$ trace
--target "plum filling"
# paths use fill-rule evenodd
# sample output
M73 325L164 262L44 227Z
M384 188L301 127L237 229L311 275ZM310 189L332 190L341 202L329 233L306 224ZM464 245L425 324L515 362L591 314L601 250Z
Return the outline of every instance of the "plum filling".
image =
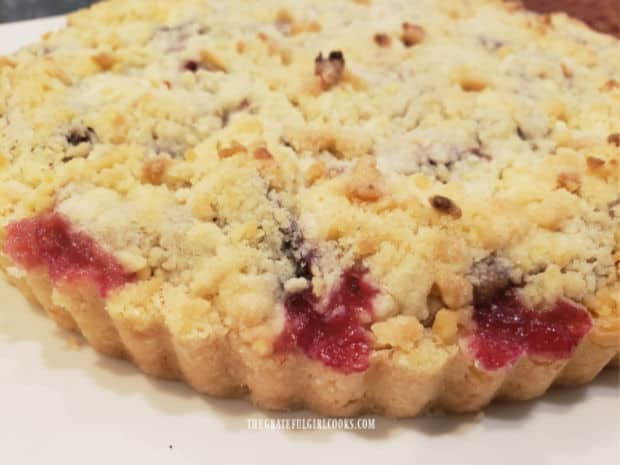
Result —
M338 283L331 292L327 300L322 302L308 289L290 294L285 298L286 318L285 328L276 343L276 350L281 352L299 349L311 359L319 360L324 364L346 374L365 371L369 367L370 341L368 328L373 318L373 310L372 301L378 292L366 279L367 270L360 267L353 267L344 271Z
M592 324L588 312L582 307L566 299L560 299L549 308L539 311L535 311L527 306L514 289L509 289L488 300L476 301L474 307L474 320L477 326L476 332L469 342L470 349L483 368L490 370L498 369L513 363L524 354L554 359L568 358L581 339L590 329Z
M45 266L53 283L64 281L86 280L95 284L101 296L105 297L113 289L121 286L134 279L133 275L126 272L114 257L100 246L89 236L76 230L65 217L56 212L50 212L36 217L15 222L8 226L3 251L13 259L15 263L27 270Z
M188 71L194 73L198 71L200 67L199 63L197 61L193 60L188 60L183 63L182 68L183 70Z

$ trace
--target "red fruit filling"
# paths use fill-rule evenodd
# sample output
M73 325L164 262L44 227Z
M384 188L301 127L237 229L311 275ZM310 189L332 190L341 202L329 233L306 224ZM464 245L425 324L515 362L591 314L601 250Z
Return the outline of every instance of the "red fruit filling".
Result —
M528 307L514 290L507 290L492 300L475 304L474 319L477 325L476 333L470 340L469 345L470 349L483 368L490 370L498 369L515 362L518 358L524 354L556 359L567 358L582 338L590 329L592 325L590 317L585 308L565 299L560 299L551 307L542 311L535 311Z
M11 257L15 263L27 270L43 266L47 267L52 282L82 280L88 280L96 285L101 296L105 297L112 289L119 287L134 279L134 275L127 273L114 257L100 246L89 236L73 228L66 218L58 213L52 212L13 223L8 226L3 251Z
M276 351L287 351L298 349L312 359L319 360L326 365L346 374L365 371L369 367L370 341L368 328L372 321L373 315L372 301L378 292L366 279L367 270L358 267L352 267L343 272L338 284L331 292L327 301L322 304L310 289L290 294L284 299L287 313L285 328L276 343Z

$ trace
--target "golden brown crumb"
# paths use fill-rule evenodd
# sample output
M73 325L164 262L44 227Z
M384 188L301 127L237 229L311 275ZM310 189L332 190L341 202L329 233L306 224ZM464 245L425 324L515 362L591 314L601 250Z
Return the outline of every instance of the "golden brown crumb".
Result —
M275 20L276 24L281 25L289 25L294 22L294 19L291 13L286 9L282 8L276 13L276 17Z
M201 63L207 70L212 71L226 71L226 67L222 60L209 51L207 50L200 50Z
M372 237L366 237L361 239L360 239L357 245L357 251L359 252L360 256L365 257L371 255L375 253L379 250L380 242L376 238Z
M449 198L444 196L438 195L430 197L429 201L430 205L436 210L444 214L448 214L457 219L462 217L462 210Z
M358 161L351 175L347 188L347 197L365 201L377 201L383 194L383 179L381 174L377 168L374 160L368 157Z
M306 180L306 185L311 185L315 183L319 179L325 175L325 166L323 162L319 161L312 164L308 169L305 176Z
M552 24L552 18L551 14L540 14L538 17L541 23L547 26L551 26Z
M557 180L557 185L561 188L563 188L568 191L572 193L576 192L580 189L581 185L580 179L578 175L574 173L559 173Z
M561 69L564 77L568 78L572 78L574 75L573 71L569 68L568 67L565 63L561 63Z
M262 147L255 149L253 155L255 159L260 160L271 160L273 159L273 155L266 148Z
M110 69L119 61L114 56L106 52L102 52L92 56L91 58L93 62L95 62L101 69L105 71Z
M392 41L391 37L387 34L383 33L376 33L374 36L374 40L377 45L381 47L387 47L391 45L391 41Z
M586 160L588 167L592 170L596 170L604 166L605 165L605 161L601 159L596 157L588 156Z
M322 28L320 23L317 21L297 21L291 24L291 34L295 36L304 33L316 33L320 32Z
M507 0L504 2L504 6L507 11L512 12L518 11L523 8L523 6L521 2L517 0Z
M0 56L0 68L5 67L9 67L14 68L16 65L16 63L12 60L6 57L2 56Z
M465 278L449 271L445 270L440 270L435 275L435 283L438 293L446 307L453 309L461 308L471 303L473 296L473 289L471 283Z
M225 148L218 149L218 154L219 158L228 158L234 155L241 153L247 153L247 148L243 145L236 141L232 141L231 145Z
M403 43L406 47L410 47L418 44L424 41L426 34L424 28L420 26L406 22L402 24L402 32L401 39Z
M609 79L600 89L600 90L606 92L611 91L615 89L619 89L620 87L620 83L614 79Z
M323 90L328 90L339 83L343 74L345 66L345 61L343 53L340 51L332 51L326 59L323 56L321 52L315 60L315 75L320 78Z
M612 144L618 147L620 147L620 133L613 133L608 136L607 141L610 144Z
M460 81L460 85L462 90L466 92L479 92L485 89L487 85L486 81L477 77L471 76L464 76Z
M145 161L143 168L143 179L150 184L155 185L161 185L170 161L166 159L153 159Z
M315 20L296 20L288 10L284 9L280 9L276 15L275 22L277 28L285 35L293 35L293 36L305 33L315 33L321 31L321 26L319 22Z
M253 158L259 162L258 170L263 178L268 181L270 188L280 192L286 185L286 178L284 177L284 173L281 166L277 163L272 155L266 147L258 147L253 152Z
M433 323L432 330L433 335L437 337L446 344L450 344L456 341L458 329L458 313L447 309L441 309L436 315Z

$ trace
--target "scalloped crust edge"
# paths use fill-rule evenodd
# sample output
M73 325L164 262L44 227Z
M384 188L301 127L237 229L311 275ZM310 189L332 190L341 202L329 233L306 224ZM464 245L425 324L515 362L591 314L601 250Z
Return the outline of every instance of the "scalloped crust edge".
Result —
M369 369L363 373L348 375L341 374L301 355L291 355L287 357L264 357L256 353L233 332L202 332L199 337L191 337L179 330L178 325L159 314L137 320L126 312L111 309L107 303L88 290L65 289L53 296L53 289L46 272L36 271L19 278L7 275L8 281L15 286L31 301L41 306L60 327L81 333L96 350L104 354L129 359L145 373L154 377L183 380L199 393L227 397L245 397L259 407L271 410L286 410L304 408L329 416L349 416L367 413L375 413L392 417L414 417L431 409L457 413L476 412L496 399L525 400L541 396L554 384L571 385L589 383L605 366L617 364L620 350L620 324L618 315L607 316L593 315L593 328L582 340L568 360L541 360L525 356L512 366L494 371L480 369L465 349L463 340L453 346L443 346L429 337L424 339L414 351L404 352L394 349L373 350ZM0 256L0 270L10 264ZM61 306L57 305L60 294L62 301Z

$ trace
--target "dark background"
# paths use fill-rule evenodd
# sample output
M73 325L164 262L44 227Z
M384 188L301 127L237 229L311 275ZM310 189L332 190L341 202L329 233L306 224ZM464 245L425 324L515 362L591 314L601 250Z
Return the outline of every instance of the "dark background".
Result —
M59 14L63 14L76 9L87 6L96 2L93 0L0 0L0 22L15 21Z

